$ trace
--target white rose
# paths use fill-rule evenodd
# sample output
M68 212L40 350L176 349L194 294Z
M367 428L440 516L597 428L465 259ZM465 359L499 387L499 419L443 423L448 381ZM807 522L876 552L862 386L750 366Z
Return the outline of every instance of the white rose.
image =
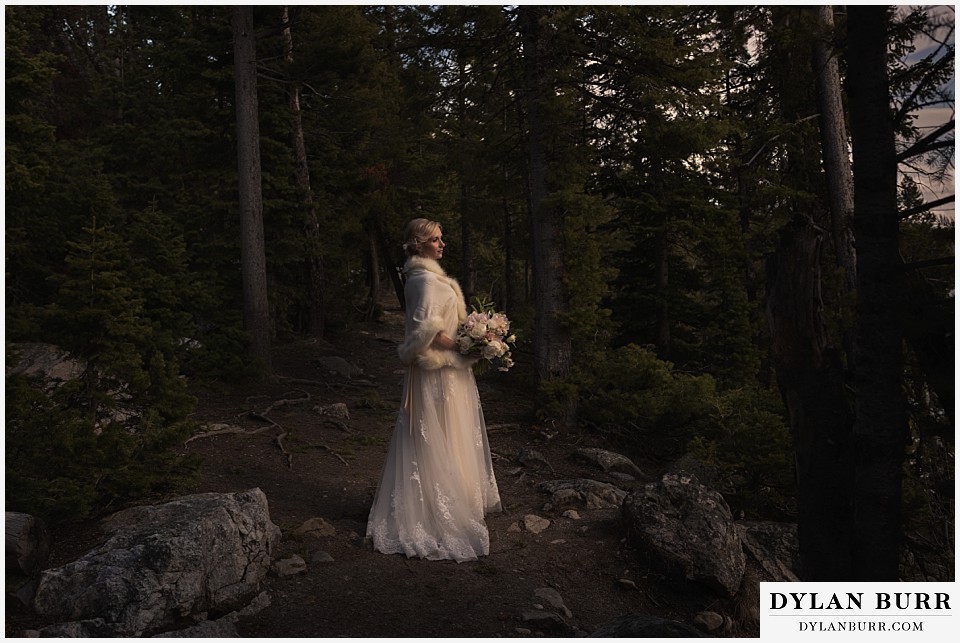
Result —
M482 350L482 354L483 358L490 360L499 357L500 353L499 348L496 344L492 342L484 346Z
M486 335L488 330L486 323L482 322L478 322L467 328L467 333L472 337L476 339L482 338Z

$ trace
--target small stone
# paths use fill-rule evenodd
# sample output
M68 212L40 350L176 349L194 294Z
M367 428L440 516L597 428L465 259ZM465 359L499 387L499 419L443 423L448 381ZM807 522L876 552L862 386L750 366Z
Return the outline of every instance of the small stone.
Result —
M563 624L561 617L556 613L544 611L542 609L535 611L525 611L522 616L522 621L535 627L542 626L546 624Z
M316 563L322 563L335 562L333 557L327 552L318 550L314 552L311 557L311 562Z
M545 467L550 469L552 471L553 467L545 457L537 450L524 448L520 451L516 459L517 462L525 467L529 468L540 469Z
M539 588L534 591L535 596L543 600L553 608L562 611L567 618L571 618L572 614L565 604L559 592L550 586L545 588Z
M509 526L507 531L510 532L519 532L522 530L521 529L518 522L514 522Z
M567 540L563 539L558 539L557 540L553 540L550 544L558 545L561 544L565 544Z
M713 632L724 626L724 617L721 615L714 612L704 611L694 616L693 621L694 625L704 632Z
M544 608L545 607L541 604L539 604L535 603L534 605L533 603L533 607L538 610L543 610Z
M528 515L524 516L523 523L524 528L528 531L535 534L539 534L550 526L550 521L541 517L529 513Z
M580 520L581 518L579 514L576 510L571 509L563 512L562 516L569 519L574 520Z
M336 529L322 518L316 517L306 521L295 530L293 534L300 535L306 535L317 538L333 536L336 535Z
M519 628L515 628L515 632L520 635L530 635L532 631L526 628L522 628L518 627Z
M277 561L272 565L272 569L277 576L282 578L294 575L306 571L306 562L298 554L291 557Z
M622 587L636 590L637 586L635 582L631 580L622 578L617 581Z
M320 415L348 421L350 417L348 406L344 403L334 403L336 404L324 405L319 405L314 407L314 411Z

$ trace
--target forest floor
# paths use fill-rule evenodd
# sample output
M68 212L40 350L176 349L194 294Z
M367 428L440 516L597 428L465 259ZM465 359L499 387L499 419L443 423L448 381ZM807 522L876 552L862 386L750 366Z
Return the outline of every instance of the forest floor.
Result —
M283 533L278 559L298 555L307 562L306 570L291 576L268 575L263 584L271 605L236 625L242 637L581 637L623 614L644 614L690 623L696 613L705 609L723 610L689 588L676 587L646 568L628 542L619 511L578 508L579 520L543 508L548 498L536 489L545 480L588 478L613 483L630 492L656 476L667 463L635 461L648 478L625 483L606 476L602 471L570 457L579 447L604 447L599 437L580 432L555 432L534 422L528 355L518 355L517 366L508 373L489 372L477 378L504 511L487 516L491 547L490 555L473 562L429 561L375 553L364 538L367 518L400 404L402 371L394 348L404 332L402 312L386 298L383 318L326 339L277 345L274 355L275 382L229 389L226 393L201 393L195 419L210 424L226 424L257 433L221 435L192 440L180 450L203 457L202 473L195 492L235 492L259 486L268 499L271 517ZM95 534L73 533L67 541L55 537L52 563L64 564L90 547ZM296 528L312 518L323 518L336 532L320 538L295 534ZM363 371L349 378L323 369L319 360L338 356ZM548 519L551 525L539 534L516 528L529 513ZM557 589L570 615L553 608L535 593L539 588ZM350 418L333 423L314 408L345 403ZM539 624L531 616L540 611L559 611L562 623ZM516 461L522 450L535 450L548 463Z

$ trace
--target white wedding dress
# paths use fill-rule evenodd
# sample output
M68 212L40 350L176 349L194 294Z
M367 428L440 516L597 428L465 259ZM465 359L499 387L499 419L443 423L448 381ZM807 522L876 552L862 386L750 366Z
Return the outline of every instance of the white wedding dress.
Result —
M470 362L452 351L439 352L428 345L439 330L453 338L464 308L460 287L431 260L415 257L405 267L408 276L406 285L407 321L404 343L400 347L400 357L408 366L403 385L403 403L397 418L380 481L369 516L366 535L377 551L436 560L447 559L464 562L489 553L489 537L484 514L500 510L500 499L491 459L484 418Z

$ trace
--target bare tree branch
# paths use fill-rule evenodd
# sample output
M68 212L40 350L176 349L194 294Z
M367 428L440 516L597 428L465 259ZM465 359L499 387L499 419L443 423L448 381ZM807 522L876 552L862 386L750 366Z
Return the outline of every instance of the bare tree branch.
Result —
M929 202L928 202L901 212L900 215L900 220L903 220L917 214L923 213L938 207L955 201L955 195L951 195Z
M940 137L954 129L956 120L952 119L932 132L919 139L897 156L897 163L901 162L909 158L937 149L945 147L954 143L953 139L946 141L937 141Z

